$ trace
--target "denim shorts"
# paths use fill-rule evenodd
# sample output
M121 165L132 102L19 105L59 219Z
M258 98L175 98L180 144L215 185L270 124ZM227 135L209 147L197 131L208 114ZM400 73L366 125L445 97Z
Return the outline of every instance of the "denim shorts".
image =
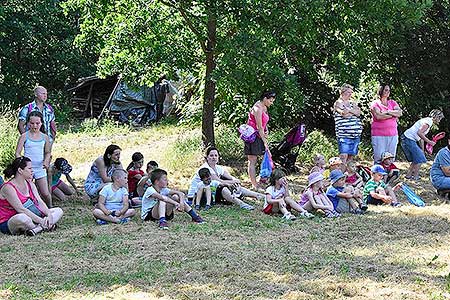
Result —
M12 234L9 229L8 225L8 221L7 221L0 223L0 232L2 232L2 233L11 235Z
M425 163L428 161L427 160L424 153L416 141L410 139L405 137L403 134L401 137L401 145L404 153L409 163L410 162L417 164Z
M354 156L358 154L358 147L360 142L360 138L338 138L339 155L340 154L345 154L352 155Z

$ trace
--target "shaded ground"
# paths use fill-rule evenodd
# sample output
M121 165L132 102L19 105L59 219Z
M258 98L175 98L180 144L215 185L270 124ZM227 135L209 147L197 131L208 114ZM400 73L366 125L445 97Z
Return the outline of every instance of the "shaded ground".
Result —
M190 222L186 215L177 214L168 231L160 231L154 223L143 223L137 218L128 225L95 226L90 213L90 207L78 197L61 204L66 214L58 231L40 235L33 238L0 235L0 299L450 299L450 206L436 196L426 177L420 184L410 183L430 205L424 208L413 207L407 204L400 208L382 207L371 208L366 216L347 215L334 220L317 217L311 220L298 220L294 222L283 222L280 217L262 215L262 203L254 203L259 209L248 213L232 206L219 207L202 214L208 223L199 226ZM178 137L168 134L166 138L154 139L160 142L151 144L152 149L143 149L141 142L125 148L123 157L129 157L135 149L146 150L151 157L159 157L164 162L160 152ZM296 196L304 186L306 175L289 176ZM185 187L190 178L174 178L173 183ZM76 171L89 164L81 160L74 165Z

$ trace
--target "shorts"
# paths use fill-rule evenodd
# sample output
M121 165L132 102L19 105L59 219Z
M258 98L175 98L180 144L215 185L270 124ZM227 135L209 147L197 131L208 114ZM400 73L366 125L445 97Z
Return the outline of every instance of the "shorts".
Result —
M270 215L273 214L273 204L268 204L263 210L262 209L263 213Z
M37 180L48 176L47 175L46 169L45 169L41 167L35 168L37 167L32 167L33 173L33 177L36 181Z
M105 208L111 211L120 211L123 207L123 203L121 202L122 203L112 202L105 202Z
M346 199L342 199L340 198L338 202L338 204L335 210L339 213L348 213L352 211L352 209L348 200Z
M152 210L157 206L155 206L151 208L148 212L144 219L144 221L157 221L160 219L153 218L152 215ZM169 220L168 221L173 219L174 217L174 211L171 211L173 212L169 215L166 214L165 218L167 219L165 220Z
M0 232L4 233L2 234L7 234L11 235L12 234L9 229L8 225L8 221L6 221L1 223L0 224Z
M412 162L414 164L418 164L425 163L428 161L427 160L424 153L416 141L410 139L405 137L403 134L401 137L401 145L404 153L408 161L408 162Z
M54 185L52 185L51 189L52 193L57 187L58 189L58 186L63 182L61 180L57 180L59 181Z
M374 198L370 195L368 195L365 200L366 205L367 204L376 205L381 205L385 203L382 200Z
M264 155L265 151L265 146L263 141L258 135L253 143L251 143L245 142L244 149L244 154L247 155L251 155L260 156Z
M360 138L338 138L339 155L340 154L345 154L352 155L354 156L358 154L358 147L360 143Z

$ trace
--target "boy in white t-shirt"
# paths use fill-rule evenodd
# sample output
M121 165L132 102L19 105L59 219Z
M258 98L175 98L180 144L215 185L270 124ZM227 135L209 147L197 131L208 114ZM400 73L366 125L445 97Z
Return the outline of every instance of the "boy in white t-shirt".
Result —
M162 229L168 229L167 220L173 219L174 215L174 209L188 213L191 217L193 222L200 224L205 222L185 201L185 195L181 192L167 188L168 183L167 172L161 169L156 169L151 172L150 178L152 186L148 188L143 195L142 204L141 219L144 221L159 221L159 227Z
M200 210L201 200L206 201L206 205L204 210L208 210L211 208L211 204L215 204L215 196L218 185L219 186L220 182L216 180L212 180L210 170L207 168L201 168L198 172L199 176L201 180L197 185L197 189L195 197L196 200L195 207L196 210Z
M120 169L115 169L112 174L112 182L104 186L99 193L98 207L93 210L93 214L99 225L103 225L109 222L114 223L127 223L131 217L135 215L135 210L129 208L127 184L128 184L127 175L127 171Z

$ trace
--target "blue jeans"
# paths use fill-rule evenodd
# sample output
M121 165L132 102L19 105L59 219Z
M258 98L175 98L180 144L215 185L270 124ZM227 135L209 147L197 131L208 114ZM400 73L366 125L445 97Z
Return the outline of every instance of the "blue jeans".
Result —
M414 164L420 164L425 163L428 161L427 160L424 153L416 141L405 137L403 134L401 137L401 145L405 155L408 161L413 163Z
M358 147L360 142L360 138L338 138L339 155L340 154L345 154L352 155L354 156L358 154Z

